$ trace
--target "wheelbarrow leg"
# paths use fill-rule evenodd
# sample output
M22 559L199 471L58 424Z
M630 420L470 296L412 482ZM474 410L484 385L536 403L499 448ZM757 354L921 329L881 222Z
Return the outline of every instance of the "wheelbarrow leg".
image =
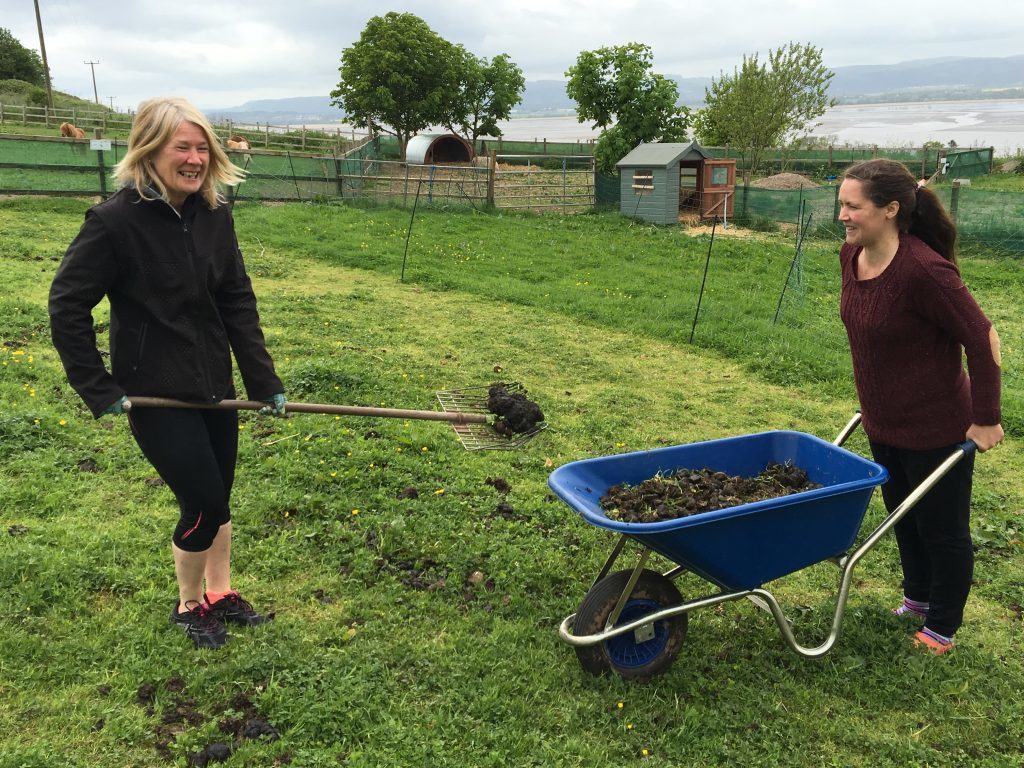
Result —
M639 578L650 555L651 550L644 547L638 562L633 570L621 595L615 606L609 615L605 629L609 629L615 626L618 621L625 606Z

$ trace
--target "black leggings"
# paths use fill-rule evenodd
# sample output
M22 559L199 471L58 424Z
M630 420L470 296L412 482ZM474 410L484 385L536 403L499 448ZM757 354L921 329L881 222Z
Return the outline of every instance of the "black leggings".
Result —
M930 604L925 625L941 635L952 636L960 626L973 577L974 555L969 523L974 461L973 452L960 460L915 506L894 528L904 574L903 585L905 597ZM871 449L875 460L889 471L889 480L880 487L887 510L892 511L941 463L953 453L957 446L921 451L899 449L871 442Z
M200 552L209 549L220 527L230 520L229 502L237 460L238 418L236 411L202 409L138 408L129 413L129 421L133 435L143 453L176 496L180 509L180 518L173 535L173 543L183 551Z

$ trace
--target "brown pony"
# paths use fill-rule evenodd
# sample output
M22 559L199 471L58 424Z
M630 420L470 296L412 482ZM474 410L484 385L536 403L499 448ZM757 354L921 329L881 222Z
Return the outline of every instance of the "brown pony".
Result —
M228 150L248 150L252 148L248 140L244 137L236 135L232 135L225 142ZM251 155L246 153L244 156L244 163L243 168L247 168L252 159Z
M84 139L85 137L85 132L73 124L71 123L65 122L60 125L61 136L64 137Z

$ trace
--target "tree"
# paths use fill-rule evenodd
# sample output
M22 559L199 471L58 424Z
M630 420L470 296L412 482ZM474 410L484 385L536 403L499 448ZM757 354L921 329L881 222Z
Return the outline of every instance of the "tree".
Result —
M743 57L742 66L730 76L724 74L705 90L705 107L696 114L694 129L699 140L710 145L731 146L739 150L744 161L744 183L749 184L751 174L756 170L765 149L778 146L815 126L814 121L837 102L828 98L828 86L834 74L823 65L821 49L808 44L789 43L786 47L769 52L767 65L759 63L757 54Z
M622 46L608 47L579 53L576 64L567 71L567 94L577 102L577 116L580 123L591 119L602 131L595 147L595 159L598 169L606 173L614 173L616 163L639 143L655 141L685 141L690 120L689 109L677 105L678 89L673 81L651 71L652 52L649 46L638 43L630 43Z
M355 44L343 50L339 86L331 92L332 102L344 110L354 125L395 135L399 140L401 160L405 159L408 140L418 132L432 125L445 124L452 115L452 95L459 91L462 51L439 36L421 18L409 13L390 12L385 15L371 18Z
M0 80L11 79L21 80L37 86L45 86L45 74L40 56L34 51L23 46L12 34L7 28L0 28Z
M475 147L477 137L502 135L496 122L509 119L512 108L521 102L525 81L522 71L506 54L497 55L490 62L485 58L479 58L459 47L463 55L461 67L461 88L453 102L452 114L446 124L451 132L460 133Z

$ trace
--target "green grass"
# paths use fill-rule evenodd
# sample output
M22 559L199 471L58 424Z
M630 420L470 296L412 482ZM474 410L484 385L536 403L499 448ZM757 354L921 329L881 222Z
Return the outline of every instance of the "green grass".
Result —
M573 459L788 427L831 438L855 408L835 302L835 242L809 246L776 325L771 323L793 254L788 237L715 238L694 344L688 342L708 251L708 237L636 225L616 216L538 217L432 210L418 211L401 281L409 211L304 205L235 206L239 238L255 283L268 341L292 400L431 409L437 389L522 380L552 426L517 452L466 452L445 424L301 415L278 421L243 415L240 465L234 500L236 585L255 603L279 614L268 627L236 632L218 653L194 652L166 620L175 590L167 542L176 504L135 447L123 418L94 421L66 385L48 338L45 295L60 256L80 224L86 201L41 199L0 200L0 583L7 603L0 617L0 766L185 766L187 754L219 740L237 747L228 766L467 766L722 765L793 766L1020 765L1024 730L1020 611L1022 516L1020 433L1021 262L977 254L964 261L965 276L1003 335L1007 377L1004 409L1014 437L978 461L973 528L977 546L976 581L957 653L939 660L910 650L906 627L887 612L899 597L895 545L887 538L859 565L839 645L821 661L802 660L785 647L771 618L743 601L692 613L684 650L669 673L646 686L586 675L556 633L558 623L578 606L614 541L548 494L550 469ZM771 584L807 644L827 635L836 571L823 564ZM232 723L256 712L281 732L277 741L233 739ZM705 583L685 576L679 586L688 598L711 591ZM506 498L487 482L497 477L512 486ZM881 520L877 499L865 525Z

